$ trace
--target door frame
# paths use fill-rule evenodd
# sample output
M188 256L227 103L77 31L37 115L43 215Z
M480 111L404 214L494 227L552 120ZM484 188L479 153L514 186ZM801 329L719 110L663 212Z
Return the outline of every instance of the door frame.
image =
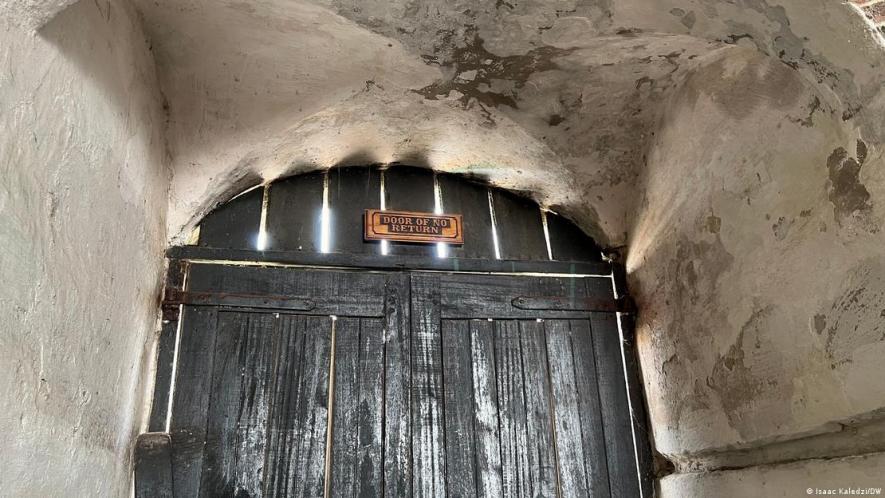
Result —
M194 263L219 265L379 271L435 272L522 276L529 277L552 276L570 278L602 278L611 280L612 293L583 304L582 311L614 312L617 317L628 402L632 429L641 496L646 497L654 496L654 467L651 444L652 437L647 417L646 403L635 346L635 305L627 292L625 267L616 261L548 261L496 260L395 255L318 254L293 251L259 251L188 246L180 246L167 249L168 267L162 304L162 328L158 343L154 393L148 427L149 434L169 433L168 421L171 408L170 397L174 382L180 311L189 300L214 298L210 296L197 296L188 293L187 278L190 265ZM262 296L239 295L234 299L241 299L244 306L261 302ZM269 296L284 300L287 296ZM140 460L136 454L136 468Z

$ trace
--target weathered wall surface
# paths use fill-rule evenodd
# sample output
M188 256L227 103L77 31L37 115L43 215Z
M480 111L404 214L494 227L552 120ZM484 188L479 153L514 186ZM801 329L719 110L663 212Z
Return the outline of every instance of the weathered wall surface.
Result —
M70 5L78 0L0 0L0 16L10 24L24 30L36 30L48 22L56 15Z
M877 496L885 492L881 470L885 467L885 453L875 453L856 457L828 460L811 460L784 465L757 467L746 469L699 474L674 475L663 479L659 486L661 498L705 497L738 498L751 497L801 497L826 495L849 496L851 492L842 492L841 489L856 490L880 490L874 493L866 492L865 496ZM855 496L862 494L855 492Z
M657 448L685 471L873 451L885 448L885 384L875 365L885 352L885 263L881 257L885 216L883 38L846 3L832 0L499 1L209 0L133 0L151 42L148 50L132 10L114 2L80 2L35 36L3 26L2 135L3 189L2 274L10 284L0 295L5 309L0 357L13 373L0 384L2 394L21 401L0 422L25 436L13 444L16 463L0 479L42 475L34 489L51 493L63 485L111 494L124 489L125 444L140 416L139 369L154 311L163 237L177 244L209 209L248 186L283 175L340 164L400 161L479 176L503 187L520 189L572 217L608 245L623 246L641 309L639 343ZM68 0L0 2L0 10L21 26L39 25ZM165 221L162 126L167 105L169 152L174 173ZM59 476L42 470L69 459L103 471ZM166 103L153 88L155 59ZM686 493L715 494L712 487L685 487ZM727 481L710 477L702 486L729 485Z
M881 418L885 399L885 379L881 374L881 359L885 353L885 241L885 166L880 145L842 118L840 108L804 82L795 70L749 49L723 58L711 53L673 96L650 152L643 202L631 238L628 267L640 305L638 338L657 449L683 468L701 466L716 451L761 447L773 442L837 430ZM796 457L814 455L814 442ZM742 465L754 461L741 454ZM731 465L726 459L712 465Z
M129 446L144 417L146 355L155 329L165 233L167 176L163 134L164 115L148 45L132 8L118 2L81 2L59 15L37 34L0 22L0 184L0 386L0 455L0 494L7 496L129 496Z
M367 160L417 162L449 171L470 172L503 187L523 189L541 202L569 215L611 246L626 246L656 121L666 97L699 55L729 44L752 48L784 62L840 96L837 114L885 133L870 102L877 98L881 109L880 68L868 62L881 50L856 11L845 3L828 0L667 1L627 0L496 2L425 0L418 2L336 0L275 0L247 5L235 0L136 0L153 39L164 90L170 101L170 144L176 169L168 227L173 242L181 242L202 215L242 187L285 174Z

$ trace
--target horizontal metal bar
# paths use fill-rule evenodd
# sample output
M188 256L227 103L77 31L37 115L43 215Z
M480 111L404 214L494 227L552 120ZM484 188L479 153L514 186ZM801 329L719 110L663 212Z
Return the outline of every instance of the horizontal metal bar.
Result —
M537 297L521 296L514 298L511 302L512 306L519 309L528 310L571 311L604 312L616 312L629 313L635 311L635 307L630 299L617 299L590 297L571 298L567 297Z
M312 311L317 305L312 301L301 297L213 292L192 292L167 289L164 299L164 306L190 305L246 307L250 308L281 309L301 311Z
M296 266L344 268L359 268L381 270L417 270L492 273L529 273L602 277L609 278L612 273L612 265L607 262L587 262L496 260L457 258L446 258L399 255L365 255L330 253L326 254L295 251L260 251L192 246L177 246L167 249L166 254L169 259L192 261L289 265Z

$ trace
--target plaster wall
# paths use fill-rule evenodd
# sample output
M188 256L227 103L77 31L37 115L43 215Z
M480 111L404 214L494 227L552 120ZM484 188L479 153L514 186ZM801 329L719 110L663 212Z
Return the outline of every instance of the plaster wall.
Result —
M130 445L145 419L146 370L156 327L160 277L162 273L168 177L163 134L164 116L152 58L136 13L129 5L116 2L81 2L64 11L36 34L0 19L0 259L0 400L0 495L21 497L76 496L128 496L130 484Z
M875 453L855 457L827 460L811 460L782 465L755 467L737 470L707 473L675 475L664 478L659 485L660 498L707 497L735 498L752 497L774 498L778 497L839 496L859 495L872 496L882 495L883 489L881 471L885 466L885 453ZM862 490L880 490L877 492L857 493Z
M603 243L623 248L640 308L638 341L656 446L682 472L872 451L885 448L885 385L876 363L885 354L883 236L885 181L881 39L844 2L821 0L513 2L297 0L134 0L135 9L118 2L79 2L33 36L28 30L67 2L0 2L11 16L2 33L2 166L3 254L0 327L14 331L0 339L0 359L12 374L0 382L0 395L24 401L0 418L14 464L0 474L26 494L51 494L70 487L88 495L121 494L126 485L126 445L142 417L144 359L154 321L164 241L178 244L212 207L260 181L332 165L400 161L482 177L500 186L520 190L574 218ZM711 495L730 480L695 475L666 479L669 489ZM174 171L167 205L163 107L168 110L168 161ZM93 470L58 475L50 470L69 461ZM779 470L804 476L802 466Z
M764 453L766 446L794 439L801 449L789 458L807 458L833 449L808 436L838 432L852 434L852 427L881 420L885 397L885 379L881 374L881 359L885 353L885 263L881 249L885 244L885 166L880 145L843 119L827 98L785 65L749 50L721 58L709 55L672 96L651 149L642 202L632 233L627 265L640 308L637 336L656 447L677 464L677 470L752 464L755 459L740 451L758 450L755 462L786 457L784 452Z

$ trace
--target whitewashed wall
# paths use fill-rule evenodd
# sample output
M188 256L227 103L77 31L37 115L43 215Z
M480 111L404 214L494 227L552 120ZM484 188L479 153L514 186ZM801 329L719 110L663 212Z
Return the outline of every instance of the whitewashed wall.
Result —
M130 444L145 416L146 362L156 325L163 250L168 175L165 164L162 104L147 43L132 8L115 2L80 2L59 15L36 34L0 20L0 290L0 476L0 496L126 496L129 492Z

